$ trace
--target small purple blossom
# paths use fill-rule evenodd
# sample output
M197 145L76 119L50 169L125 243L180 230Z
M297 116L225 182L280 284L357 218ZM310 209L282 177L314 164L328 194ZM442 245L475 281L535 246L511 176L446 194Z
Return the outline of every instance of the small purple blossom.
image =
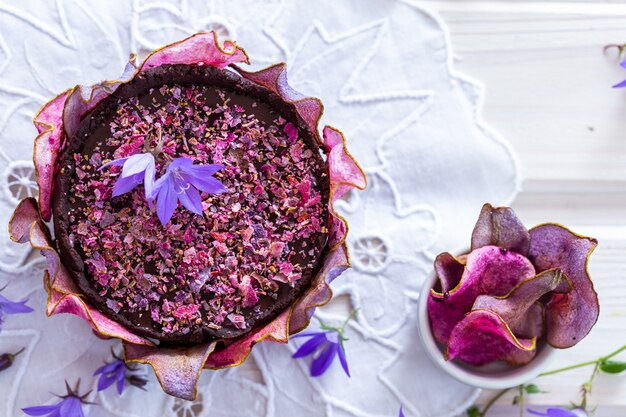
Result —
M129 365L119 356L112 350L111 352L114 359L112 362L108 362L94 372L94 376L100 375L97 388L99 392L107 389L115 383L116 383L117 392L121 395L125 387L126 382L143 390L148 381L137 375L130 373L137 370L137 369Z
M20 301L12 301L0 294L0 327L3 322L3 318L4 314L15 314L28 313L33 311L32 307L27 306L28 298Z
M81 400L78 398L73 396L69 396L56 404L48 406L39 406L23 408L22 411L28 415L33 416L65 417L84 417Z
M200 191L210 194L218 194L228 191L221 182L212 176L225 167L219 164L203 165L194 165L190 158L182 157L173 160L168 166L165 174L156 181L153 193L149 195L149 200L157 199L157 214L162 224L167 224L171 218L180 201L185 208L198 215L203 215L202 201Z
M99 170L103 169L110 166L123 166L122 171L113 189L112 197L116 197L129 192L142 183L144 183L146 199L154 193L155 176L156 170L154 157L152 153L142 153L114 160L101 166Z
M626 87L626 80L623 81L613 86L613 88L621 88ZM626 69L626 60L625 60L620 63L620 64L622 67Z
M317 354L311 365L310 374L313 378L322 375L330 366L337 355L346 374L350 377L350 374L340 334L338 330L328 330L326 331L309 331L298 334L292 337L309 337L310 339L300 346L298 350L293 354L293 358L302 358L313 354Z
M405 417L404 413L403 412L403 408L401 405L399 412L399 416L397 417Z
M116 383L118 393L122 395L125 385L127 368L124 361L120 359L117 359L112 362L106 364L95 371L93 376L100 375L97 387L98 391L102 391L110 387L114 383Z
M29 407L23 408L22 411L26 414L30 416L66 417L84 417L82 406L85 398L89 395L91 391L82 396L77 394L79 387L80 379L73 391L66 382L67 395L59 397L63 400L53 405L49 405Z
M588 417L588 415L583 409L577 408L572 410L559 407L554 408L548 408L544 413L530 409L527 409L529 413L539 416L548 417Z

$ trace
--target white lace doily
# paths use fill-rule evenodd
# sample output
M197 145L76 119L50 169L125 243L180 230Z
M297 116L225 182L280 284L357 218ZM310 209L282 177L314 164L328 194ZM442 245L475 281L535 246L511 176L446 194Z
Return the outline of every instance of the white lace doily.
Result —
M31 156L35 130L30 121L40 106L55 94L77 83L87 84L117 77L131 51L144 52L197 31L212 30L238 41L248 52L255 68L286 60L292 87L322 99L326 109L323 121L341 129L347 136L350 149L369 175L369 188L341 202L341 210L350 223L349 243L354 268L333 283L335 295L345 295L360 312L348 328L347 356L353 376L348 380L337 365L320 378L310 380L306 361L290 359L297 342L284 345L261 343L246 363L237 369L204 373L200 381L198 402L190 403L163 395L150 369L144 370L150 380L148 393L129 387L121 398L113 389L93 397L99 405L85 408L88 416L150 416L217 417L396 416L401 403L408 417L440 417L458 415L478 394L437 371L422 352L416 328L416 303L421 285L437 252L465 247L482 202L509 203L517 192L520 181L512 151L481 123L481 89L453 70L449 41L443 22L411 2L390 0L264 1L89 1L72 0L15 2L0 0L0 220L4 225L21 197L35 194ZM22 407L54 402L53 393L62 393L63 380L83 379L83 387L93 382L92 373L108 356L112 343L95 338L84 321L72 316L44 317L45 294L42 284L43 261L29 256L28 248L12 244L5 232L0 237L0 285L10 283L4 294L11 298L29 297L35 313L8 317L0 337L0 353L28 347L12 367L0 374L0 415L18 416ZM344 319L328 308L319 315L329 321Z

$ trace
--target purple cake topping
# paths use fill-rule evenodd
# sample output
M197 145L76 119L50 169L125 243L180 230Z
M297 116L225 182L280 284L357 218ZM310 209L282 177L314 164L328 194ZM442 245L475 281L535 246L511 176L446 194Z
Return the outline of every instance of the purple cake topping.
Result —
M326 210L320 190L318 160L300 136L297 127L275 113L272 123L266 123L255 115L256 101L249 99L245 106L231 103L231 96L223 90L201 85L184 86L171 84L118 103L114 119L106 129L105 141L73 155L76 175L71 177L69 241L83 256L92 285L114 313L123 312L165 334L186 334L204 326L217 330L226 326L247 330L246 313L259 312L263 304L278 299L282 286L295 287L305 271L316 267L321 250L313 242L326 232ZM225 168L213 175L228 191L222 194L201 193L201 216L179 207L164 226L159 220L155 203L146 199L143 184L137 184L133 190L118 197L111 196L123 169L119 165L98 171L108 161L143 153L144 141L154 148L154 129L161 131L162 148L155 159L156 178L166 175L168 164L176 158L184 158L196 165L220 164Z

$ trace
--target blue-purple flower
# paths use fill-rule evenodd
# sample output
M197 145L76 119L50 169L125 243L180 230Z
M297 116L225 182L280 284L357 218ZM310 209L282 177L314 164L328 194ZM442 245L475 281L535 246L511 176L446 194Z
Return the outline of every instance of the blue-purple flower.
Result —
M626 87L626 80L623 81L613 86L613 88L619 88ZM624 68L626 68L626 60L625 60L620 63L620 65Z
M3 319L4 314L13 314L28 313L33 311L32 307L27 306L28 298L20 301L12 301L0 294L0 329L1 331L1 326L4 320Z
M53 405L35 406L21 409L24 413L30 416L66 417L84 417L82 406L86 397L90 394L91 391L82 396L77 394L79 387L80 379L73 391L66 382L67 395L60 397L63 400Z
M203 214L201 191L210 194L218 194L226 191L224 185L212 176L225 167L219 164L199 165L194 165L192 159L185 157L176 158L170 162L164 175L157 180L155 179L156 171L153 153L142 153L123 158L117 159L101 166L99 170L114 165L123 167L120 177L114 186L112 196L115 197L129 192L143 182L145 190L145 196L148 201L157 200L157 214L163 226L168 223L177 207L179 201L190 211L199 215Z
M401 405L399 412L399 416L397 417L405 417L404 413L403 412L403 408Z
M180 201L185 208L198 215L203 215L202 201L200 191L210 194L218 194L228 191L221 182L212 176L225 167L219 164L203 165L194 165L190 158L182 157L173 160L168 166L165 174L156 181L153 194L148 196L150 200L157 199L157 215L164 226L171 218Z
M546 417L588 417L588 415L583 409L577 408L572 410L564 408L558 407L553 408L548 408L545 412L541 412L530 409L528 409L528 412L534 415Z
M327 330L325 331L309 331L298 334L292 337L309 337L310 339L300 346L298 350L293 354L293 358L302 358L313 354L317 354L315 358L312 362L310 370L310 376L315 377L322 375L330 366L337 355L346 374L350 377L350 374L342 341L339 331L335 330Z
M329 326L319 319L321 331L306 331L293 336L293 338L304 337L309 337L309 339L299 347L292 357L297 359L312 355L314 356L310 370L310 376L315 377L322 375L330 366L336 357L338 357L342 367L347 376L350 377L350 375L343 342L348 340L343 334L348 323L356 314L359 309L354 309L340 326L336 327Z
M123 166L122 171L113 189L112 197L116 197L129 192L139 185L144 183L146 198L154 193L155 175L155 160L152 153L142 153L114 160L101 166L99 170L103 169L110 166Z
M119 356L112 350L111 352L114 359L112 362L108 362L94 372L94 376L100 375L98 382L97 389L99 392L107 389L115 383L117 388L118 394L122 395L126 382L141 389L147 384L147 380L137 375L131 374L131 372L136 370L136 368L130 366Z
M98 382L97 389L98 391L102 391L110 387L114 383L116 383L117 390L120 395L122 394L125 386L127 368L124 361L120 359L116 359L112 362L105 365L99 368L94 372L94 376L100 375Z

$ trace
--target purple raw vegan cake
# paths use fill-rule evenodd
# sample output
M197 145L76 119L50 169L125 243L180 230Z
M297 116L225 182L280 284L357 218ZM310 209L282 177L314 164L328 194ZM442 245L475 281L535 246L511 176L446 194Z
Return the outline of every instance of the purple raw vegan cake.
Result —
M220 369L241 365L258 342L287 343L290 336L306 329L316 308L329 302L332 294L329 284L350 265L346 242L348 224L335 210L334 203L352 189L366 187L365 175L348 151L343 133L329 126L319 127L324 105L319 99L302 95L289 86L284 62L251 73L236 64L250 64L246 52L232 41L218 42L216 33L199 33L153 51L139 64L133 55L119 79L68 89L49 101L35 116L34 162L39 195L21 200L9 224L10 238L17 243L28 243L47 259L43 280L48 294L46 312L49 316L67 313L82 317L98 337L121 339L125 362L150 364L165 393L193 401L202 369ZM54 240L46 222L53 220Z
M63 154L53 201L54 225L62 260L83 292L99 310L138 334L168 342L192 343L237 337L277 316L302 292L318 268L327 239L329 182L316 138L288 103L269 91L229 71L212 67L179 64L161 66L144 72L122 86L83 119ZM144 148L155 150L157 177L164 172L168 161L185 156L196 164L221 164L224 168L214 175L228 190L217 195L202 194L202 216L179 207L163 227L140 186L125 194L111 197L122 168L99 169L107 162L144 152Z

